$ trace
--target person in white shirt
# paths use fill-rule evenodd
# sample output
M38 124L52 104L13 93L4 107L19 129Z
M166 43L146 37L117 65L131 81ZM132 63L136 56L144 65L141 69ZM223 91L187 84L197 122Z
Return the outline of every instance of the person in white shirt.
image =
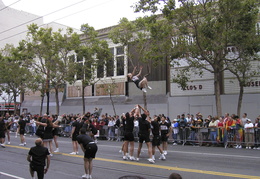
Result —
M247 119L246 124L244 124L245 136L245 141L246 149L251 149L251 148L254 144L254 126L250 119Z

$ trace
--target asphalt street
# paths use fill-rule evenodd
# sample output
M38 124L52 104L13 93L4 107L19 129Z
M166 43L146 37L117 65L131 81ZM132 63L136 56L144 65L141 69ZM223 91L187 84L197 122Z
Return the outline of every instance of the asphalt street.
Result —
M185 145L186 146L178 145L179 146L168 145L168 152L166 161L159 160L159 152L156 153L156 164L150 164L147 160L148 157L146 145L143 145L143 151L139 162L133 161L126 161L122 159L122 154L118 153L122 146L122 142L99 140L98 143L98 150L96 158L94 161L93 179L117 179L122 176L127 175L136 175L144 177L147 179L167 179L170 174L174 172L181 174L184 179L201 179L208 178L212 179L235 178L241 178L260 179L260 150L252 150L217 147L196 147ZM27 155L30 147L34 146L35 137L26 136L27 146L19 146L20 141L19 136L16 139L12 133L11 135L11 144L6 146L6 148L0 148L0 179L30 179L28 162L26 160ZM45 177L47 179L80 179L84 173L83 164L83 154L81 150L78 155L71 155L68 153L72 152L71 138L59 137L60 152L51 156L51 165L49 170ZM135 143L135 156L136 154L138 143Z

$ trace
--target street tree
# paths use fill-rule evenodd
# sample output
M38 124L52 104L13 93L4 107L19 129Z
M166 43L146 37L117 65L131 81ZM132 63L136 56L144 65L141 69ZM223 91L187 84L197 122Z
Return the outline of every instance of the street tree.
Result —
M84 115L85 113L85 90L87 86L92 85L99 81L96 74L97 66L100 65L105 65L108 60L112 58L111 55L107 42L104 40L100 40L98 37L98 32L92 27L87 24L83 24L81 27L81 31L83 32L81 40L81 45L77 48L76 52L77 58L78 64L77 62L75 74L77 80L81 80L81 87L82 95L81 93L82 101L82 111Z
M3 50L1 51L0 58L0 85L1 91L5 92L8 96L9 100L8 101L10 107L10 102L14 100L14 111L17 112L17 97L21 94L26 92L27 86L31 86L33 77L32 74L28 68L30 66L30 62L25 59L31 59L29 58L28 58L28 54L22 53L22 52L19 47L15 47L12 45L7 44Z
M31 24L33 25L28 26L28 33L27 38L25 42L27 50L34 54L34 62L31 68L33 70L34 74L41 77L39 81L43 90L44 88L47 98L47 114L49 114L49 105L50 91L52 87L55 90L56 114L59 114L59 96L58 98L59 89L64 88L65 83L70 77L70 71L74 68L74 64L70 59L76 49L80 43L79 36L77 33L73 32L72 28L67 28L65 34L61 28L55 33L52 28L40 28L35 24ZM45 84L41 84L44 78ZM44 97L44 95L41 96Z
M153 13L162 13L163 18L167 19L170 23L174 25L172 31L172 44L174 45L172 51L172 60L176 62L180 59L185 60L188 65L188 68L194 68L200 71L205 70L214 74L214 90L216 105L216 109L217 115L222 116L221 99L221 94L224 94L224 79L223 72L229 68L225 63L228 58L228 47L240 44L239 39L235 44L235 38L243 39L244 49L252 48L252 36L243 34L248 29L252 29L252 25L257 22L253 20L257 14L257 4L255 0L213 0L201 1L193 0L189 1L183 0L179 0L180 7L176 8L174 1L170 0L163 1L155 0L143 0L136 4L136 11L149 11ZM188 81L187 77L184 72L183 74L179 75L187 79L181 80L179 79L182 83Z

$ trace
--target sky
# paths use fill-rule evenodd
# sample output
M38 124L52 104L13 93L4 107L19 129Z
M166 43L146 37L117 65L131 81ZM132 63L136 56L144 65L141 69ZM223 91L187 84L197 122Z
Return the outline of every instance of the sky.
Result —
M65 25L78 29L80 29L80 25L87 23L93 27L97 30L103 28L115 25L117 25L122 17L125 17L130 20L134 20L138 17L144 16L144 13L135 13L131 6L135 4L139 0L2 0L5 5L15 9L31 13L36 15L43 16L44 23L56 22ZM10 5L14 3L14 5Z

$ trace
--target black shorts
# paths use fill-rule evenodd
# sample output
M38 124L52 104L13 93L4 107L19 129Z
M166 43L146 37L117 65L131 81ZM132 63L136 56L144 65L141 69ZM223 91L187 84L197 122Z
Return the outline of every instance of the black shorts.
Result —
M146 144L148 142L150 142L150 135L148 134L140 134L139 132L139 143L143 143L145 140Z
M124 139L126 141L130 141L130 142L134 141L134 137L133 132L125 132Z
M2 132L1 130L0 134L0 138L5 138L5 132Z
M166 133L165 135L161 135L161 141L163 142L167 142L169 137L170 136L166 136Z
M20 129L19 132L20 135L24 135L25 131L25 129Z
M72 136L72 141L77 141L77 136L80 134L75 133L77 134L73 133Z
M84 154L84 158L88 158L87 159L91 158L95 158L96 153L98 149L97 145L95 143L92 143L88 144L85 148L86 150Z
M53 136L59 136L59 128L54 128L52 132Z
M31 164L30 163L30 168L32 171L36 171L37 173L37 175L38 179L43 179L44 177L44 166L38 166Z
M152 146L160 146L161 142L161 136L157 135L153 137L152 142Z

